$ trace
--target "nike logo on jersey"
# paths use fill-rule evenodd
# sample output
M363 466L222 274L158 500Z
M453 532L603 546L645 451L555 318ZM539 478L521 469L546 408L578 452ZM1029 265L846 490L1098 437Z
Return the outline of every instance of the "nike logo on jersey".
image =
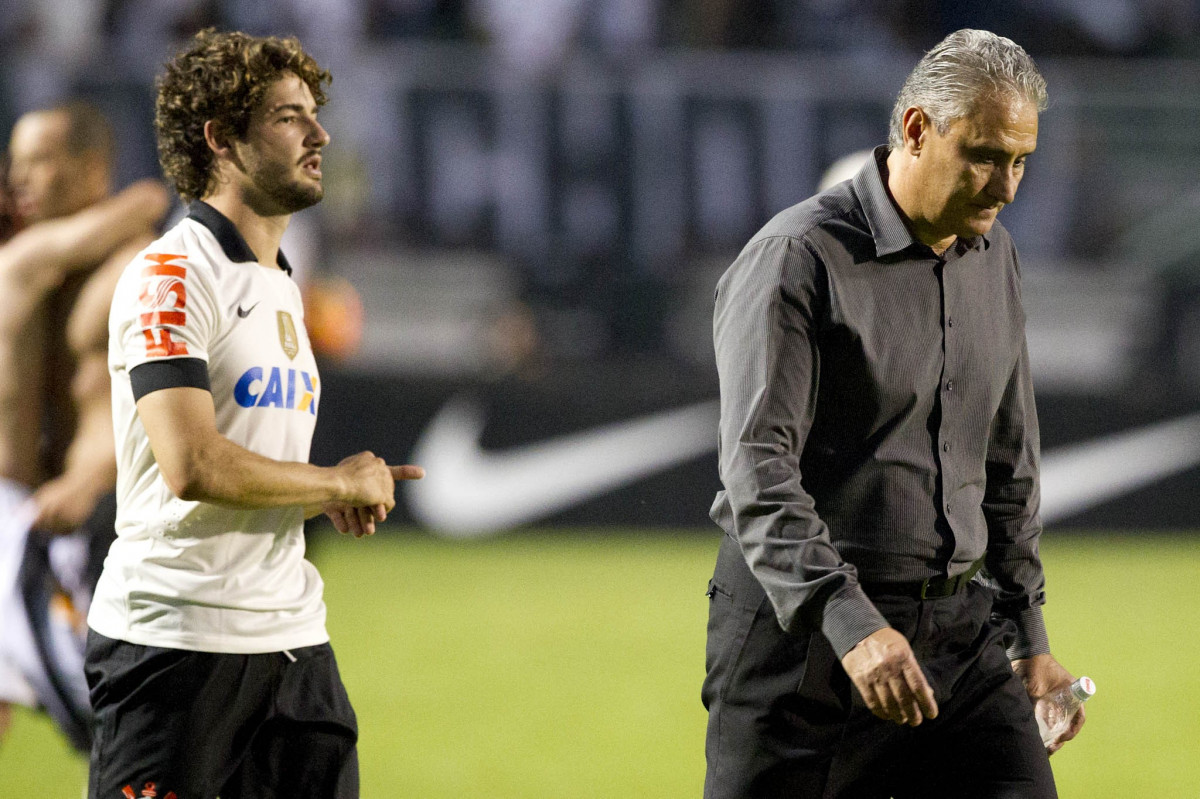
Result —
M237 315L241 318L245 318L249 316L252 311L256 308L259 302L256 303L245 309L239 304L236 309Z
M294 369L283 370L278 367L270 367L269 371L263 367L254 366L242 373L234 388L234 398L238 405L245 408L258 407L270 407L307 412L315 416L317 412L317 390L318 378L302 370Z

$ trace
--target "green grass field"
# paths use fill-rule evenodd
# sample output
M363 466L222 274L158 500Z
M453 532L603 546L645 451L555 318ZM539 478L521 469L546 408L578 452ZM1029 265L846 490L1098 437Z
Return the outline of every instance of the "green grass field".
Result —
M548 531L459 544L393 530L364 541L322 539L314 557L325 576L330 629L346 682L360 718L363 799L610 799L699 797L703 776L704 712L697 697L702 676L706 600L703 595L718 543L716 535ZM1049 534L1042 539L1050 599L1047 612L1055 653L1072 671L1089 673L1099 686L1083 736L1052 758L1063 799L1192 799L1200 793L1200 641L1190 630L1200 613L1200 536ZM86 770L42 718L22 713L0 752L0 797L80 797Z

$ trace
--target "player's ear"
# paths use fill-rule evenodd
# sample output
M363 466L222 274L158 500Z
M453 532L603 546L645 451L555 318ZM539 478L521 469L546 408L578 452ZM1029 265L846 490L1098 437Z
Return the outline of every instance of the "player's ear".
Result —
M204 134L206 142L211 151L219 158L224 157L228 158L233 156L233 138L226 126L211 118L204 123Z

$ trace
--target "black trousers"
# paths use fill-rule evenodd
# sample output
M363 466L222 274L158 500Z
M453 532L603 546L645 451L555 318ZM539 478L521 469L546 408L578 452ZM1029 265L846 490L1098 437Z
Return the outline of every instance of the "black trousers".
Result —
M1006 640L1012 633L991 620L992 593L975 582L952 597L927 600L901 596L871 596L888 622L907 637L934 691L940 715L913 728L878 719L866 707L819 628L788 634L780 628L769 601L744 562L737 543L725 537L710 588L710 610L703 700L708 710L705 799L1053 799L1057 795L1047 755L1039 737L1030 700L1006 657Z
M89 776L88 799L151 798L176 799L358 799L357 721L338 673L332 648L327 644L274 653L245 655L208 653L144 646L111 639L90 631L85 666L95 717Z

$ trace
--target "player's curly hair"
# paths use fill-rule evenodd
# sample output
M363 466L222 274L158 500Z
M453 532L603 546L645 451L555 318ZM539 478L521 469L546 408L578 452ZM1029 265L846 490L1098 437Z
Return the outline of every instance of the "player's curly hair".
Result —
M219 32L209 27L196 34L190 45L167 63L164 74L158 79L155 119L159 160L164 173L184 200L201 199L215 188L216 175L214 157L205 140L204 124L213 119L235 138L242 138L247 131L252 111L261 103L268 87L286 72L294 73L307 84L318 106L326 104L327 96L323 87L331 81L330 72L321 68L294 37L256 37L240 32Z

